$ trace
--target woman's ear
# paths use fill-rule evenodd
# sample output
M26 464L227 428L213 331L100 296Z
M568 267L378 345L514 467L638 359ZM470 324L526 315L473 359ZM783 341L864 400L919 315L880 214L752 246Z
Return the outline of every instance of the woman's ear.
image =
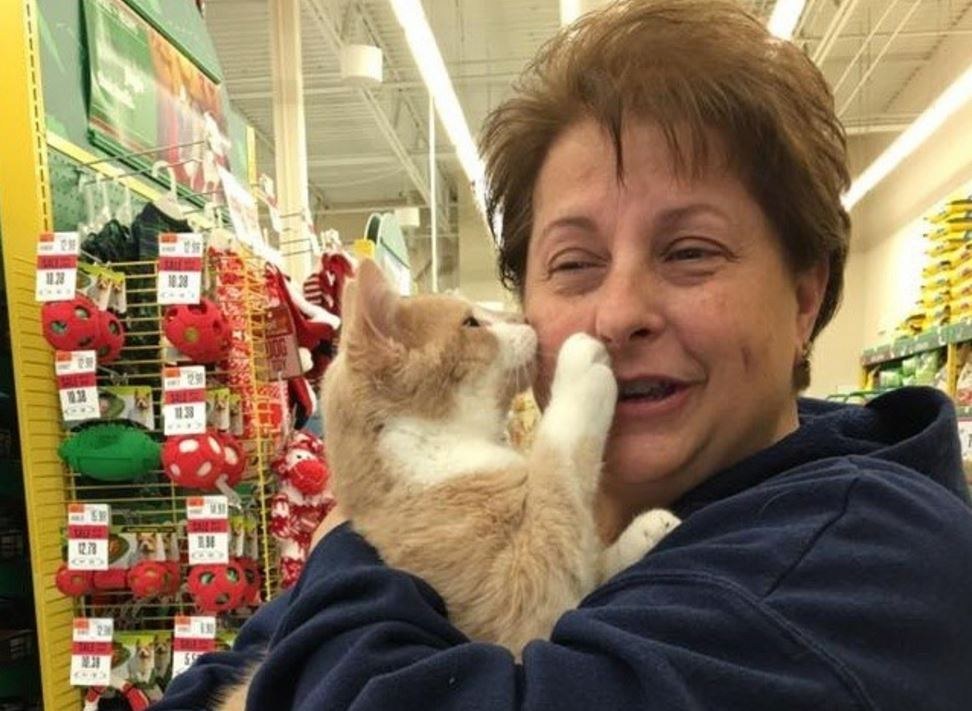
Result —
M804 345L808 343L813 335L813 330L816 323L829 282L830 269L828 260L821 260L815 265L796 276L796 290L797 312L796 334L798 342L798 348L802 350Z

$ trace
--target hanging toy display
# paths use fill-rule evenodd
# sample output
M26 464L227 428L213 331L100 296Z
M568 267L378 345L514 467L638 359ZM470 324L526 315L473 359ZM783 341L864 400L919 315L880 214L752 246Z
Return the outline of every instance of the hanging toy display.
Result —
M187 356L194 362L202 364L214 363L226 358L230 350L232 340L230 327L218 306L208 298L202 298L199 304L181 304L168 307L163 315L163 331L166 338L181 352Z
M70 300L45 303L41 310L41 320L44 337L53 348L63 351L89 350L94 348L102 329L102 323L99 310L96 304L88 297L80 295Z
M223 475L225 458L223 448L218 435L213 429L201 434L172 436L167 439L162 449L162 464L164 472L176 485L187 488L208 490L216 488L217 481Z
M219 613L232 610L242 605L247 592L247 580L243 568L236 562L232 560L227 564L205 564L193 566L188 575L187 588L198 610L205 613Z
M66 564L62 564L57 571L55 578L55 584L57 588L63 595L71 597L79 597L90 593L94 591L93 575L93 571L86 570L82 571L70 570Z
M231 488L240 482L246 469L246 454L240 441L230 434L225 432L218 432L217 437L223 449L223 473L229 478L227 483Z
M305 431L296 431L290 437L281 451L271 462L271 468L278 478L278 491L271 499L270 532L278 541L280 556L281 584L287 588L297 580L307 557L313 532L336 502L328 489L328 473L324 458L325 453L323 441Z
M135 598L153 598L167 593L171 590L172 584L170 579L171 571L163 561L147 560L142 560L129 569L126 577L128 586Z
M58 452L61 457L74 471L104 482L119 482L140 479L159 466L159 445L149 434L134 423L117 420L112 422L83 425L59 446Z

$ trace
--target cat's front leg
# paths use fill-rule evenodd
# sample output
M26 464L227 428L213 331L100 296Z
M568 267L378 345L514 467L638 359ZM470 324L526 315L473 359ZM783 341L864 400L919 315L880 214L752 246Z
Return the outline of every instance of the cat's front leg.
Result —
M577 333L565 340L559 352L548 405L544 412L537 434L535 449L539 448L540 457L552 453L585 481L585 496L594 497L606 442L614 414L617 396L617 384L610 366L610 358L603 344L587 334Z
M681 522L678 518L665 509L653 509L637 516L621 534L618 539L601 553L599 562L600 582L604 581L637 562Z

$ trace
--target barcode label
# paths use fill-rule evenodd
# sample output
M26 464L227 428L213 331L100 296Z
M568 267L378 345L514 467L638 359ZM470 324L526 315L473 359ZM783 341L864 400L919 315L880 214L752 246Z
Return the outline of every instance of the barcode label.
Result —
M176 617L174 624L173 653L173 677L181 673L194 663L199 656L215 649L216 617L198 616L190 617Z
M35 300L42 302L70 300L74 298L77 286L77 269L79 241L77 232L42 233L38 238L35 292Z
M198 304L201 296L201 285L202 257L204 249L204 238L198 233L163 233L159 239L159 260L157 284L158 303L165 305L172 304Z
M108 548L110 517L110 507L106 504L91 504L71 503L68 509L68 542L67 565L70 570L107 570L109 561Z
M189 565L208 563L229 563L229 529L227 496L204 496L202 497L191 497L187 499L187 528Z
M55 355L55 370L58 386L62 417L65 422L94 419L100 416L95 370L96 366L96 353L92 350L80 351L57 351Z
M71 663L70 672L70 684L77 686L109 685L112 657L113 618L76 618L73 622Z
M164 435L202 434L206 429L206 375L204 366L183 366L185 367L166 368L163 373L163 409Z

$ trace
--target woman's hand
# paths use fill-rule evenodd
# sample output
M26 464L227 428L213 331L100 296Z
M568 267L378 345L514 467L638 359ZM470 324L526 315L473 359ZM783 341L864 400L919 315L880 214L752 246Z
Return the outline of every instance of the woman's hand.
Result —
M340 505L336 504L322 520L312 535L311 544L312 550L322 538L333 529L348 520L341 509Z

